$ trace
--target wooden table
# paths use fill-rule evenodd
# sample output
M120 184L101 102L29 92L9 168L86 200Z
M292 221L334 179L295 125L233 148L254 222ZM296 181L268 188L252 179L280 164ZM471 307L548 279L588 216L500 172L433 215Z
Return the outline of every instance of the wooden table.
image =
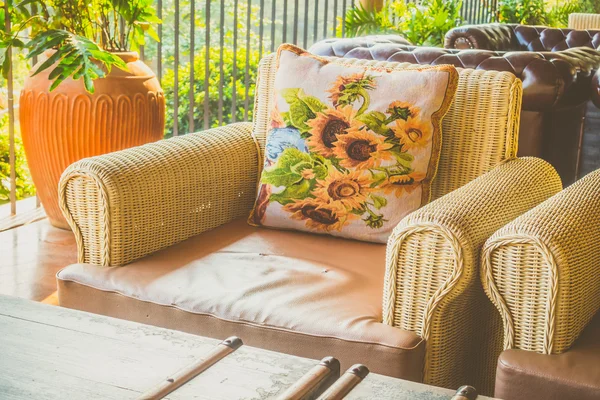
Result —
M0 399L133 399L194 360L211 351L220 341L199 336L33 302L12 297L0 296ZM208 399L212 400L251 399L274 399L311 369L319 361L243 346L171 394L168 399ZM454 395L453 391L387 377L371 373L345 398L350 399L375 399L448 400Z

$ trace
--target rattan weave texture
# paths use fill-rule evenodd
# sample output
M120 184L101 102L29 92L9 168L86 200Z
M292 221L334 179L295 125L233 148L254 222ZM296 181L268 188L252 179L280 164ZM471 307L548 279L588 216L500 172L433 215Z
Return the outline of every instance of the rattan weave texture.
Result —
M600 30L600 14L586 13L570 13L568 21L568 28L572 29L583 30Z
M479 281L479 255L484 242L494 231L561 190L561 181L554 169L546 162L533 157L509 160L457 190L425 206L406 217L396 228L389 240L387 250L386 280L384 286L383 313L384 322L417 333L427 340L425 371L425 381L445 387L460 385L461 380L470 382L477 373L473 368L472 352L487 351L485 346L494 344L492 338L482 338L482 344L473 343L473 331L489 329L485 325L494 314L493 307L488 307ZM495 364L495 359L481 377L487 381L478 385L490 386Z
M238 123L200 133L179 137L79 161L70 166L63 174L59 186L60 206L76 236L79 262L108 266L122 265L232 220L247 215L253 204L257 176L258 152L252 136L250 123Z
M547 354L555 354L567 351L587 324L600 309L600 268L598 262L600 251L600 170L589 174L566 189L515 220L498 231L488 240L483 250L481 276L487 294L500 312L503 324L503 349L515 348Z

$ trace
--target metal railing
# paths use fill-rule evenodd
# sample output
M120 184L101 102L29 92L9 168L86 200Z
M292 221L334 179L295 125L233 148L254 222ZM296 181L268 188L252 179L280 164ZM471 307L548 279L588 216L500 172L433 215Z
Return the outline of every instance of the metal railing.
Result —
M496 12L498 8L498 0L463 0L463 6L461 10L461 16L468 24L482 24L494 21L496 20Z
M252 118L254 79L258 62L266 53L273 52L282 42L293 43L305 48L326 37L345 36L343 16L356 3L352 0L156 0L157 14L163 21L157 30L161 42L149 41L140 51L140 56L155 72L165 89L167 100L167 136L178 135L241 120L247 121ZM15 131L12 70L7 81L9 123L8 129L10 153L10 214L14 216L17 212L15 165ZM493 19L498 0L464 0L461 13L465 21L471 23L484 23ZM10 21L6 19L5 27L10 29Z
M173 136L239 120L249 121L252 111L253 72L252 67L263 55L274 51L282 42L292 43L306 48L322 38L345 34L341 18L353 3L349 0L206 0L200 10L194 1L173 1L173 15L167 14L166 0L158 0L159 13L164 22L158 33L161 39L160 43L149 43L144 49L145 61L151 65L161 81L166 71L171 71L173 78L170 114L171 125L167 128ZM196 100L198 94L188 89L185 115L181 115L180 85L183 79L191 88L200 81L203 101L199 105ZM211 104L210 78L215 69L217 74L218 95L215 104ZM231 103L228 110L224 109L224 88L230 88ZM204 74L200 77L195 68L199 56L204 58ZM231 61L233 68L229 76L225 73L224 64ZM225 60L225 49L232 51L232 59ZM198 107L202 108L202 118L194 117ZM238 110L240 100L242 107L241 116ZM224 117L228 111L231 118ZM190 67L182 68L186 64ZM214 54L217 50L216 60Z

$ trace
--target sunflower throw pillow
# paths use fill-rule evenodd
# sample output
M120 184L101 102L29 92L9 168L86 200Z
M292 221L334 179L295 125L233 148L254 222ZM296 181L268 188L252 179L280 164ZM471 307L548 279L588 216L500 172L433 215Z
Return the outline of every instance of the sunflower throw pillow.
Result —
M260 179L256 203L248 222L254 225L300 230L374 242L386 242L393 229L402 218L429 201L431 182L436 172L441 144L441 119L449 108L457 87L458 75L454 67L446 65L404 69L385 69L334 62L310 54L290 44L279 47L274 87L275 99L266 140L264 167Z

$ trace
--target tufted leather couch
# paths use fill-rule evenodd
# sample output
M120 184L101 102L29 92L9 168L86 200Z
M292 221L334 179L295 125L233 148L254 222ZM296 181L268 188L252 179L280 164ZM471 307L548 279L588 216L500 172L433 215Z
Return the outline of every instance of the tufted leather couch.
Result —
M560 51L580 47L585 47L596 49L600 46L600 30L582 30L555 28L514 24L495 24L467 25L454 28L447 32L445 39L445 48L460 49L482 49L502 51Z
M597 107L600 108L600 70L598 70L594 76L592 82L592 100Z
M579 78L578 73L587 62L563 51L551 52L516 52L480 50L464 50L421 47L400 44L397 36L369 36L368 37L347 39L327 39L314 44L309 51L318 55L405 62L420 64L450 64L464 68L507 71L514 74L523 81L523 98L519 147L519 156L539 156L550 162L558 171L565 184L573 182L576 178L580 135L585 103L590 98L589 79L585 81Z

